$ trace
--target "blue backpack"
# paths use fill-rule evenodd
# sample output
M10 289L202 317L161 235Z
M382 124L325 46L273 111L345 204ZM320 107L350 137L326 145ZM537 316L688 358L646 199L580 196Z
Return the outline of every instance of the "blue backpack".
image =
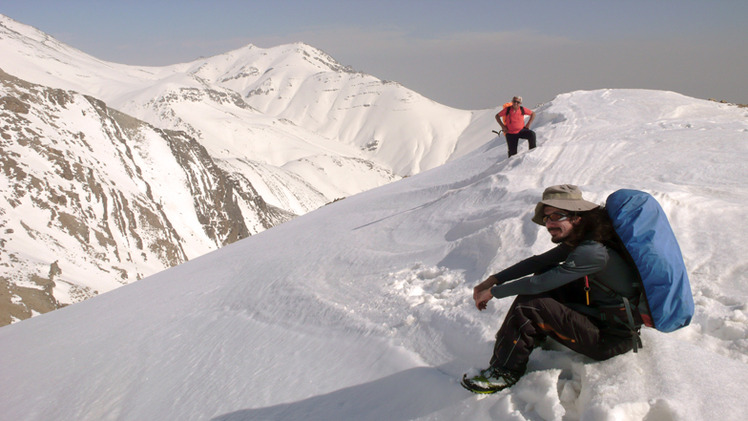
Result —
M616 231L637 269L641 279L642 293L637 304L637 309L645 325L663 332L671 332L689 324L694 313L694 303L689 281L681 251L664 211L654 197L642 191L622 189L613 193L606 199L606 208Z

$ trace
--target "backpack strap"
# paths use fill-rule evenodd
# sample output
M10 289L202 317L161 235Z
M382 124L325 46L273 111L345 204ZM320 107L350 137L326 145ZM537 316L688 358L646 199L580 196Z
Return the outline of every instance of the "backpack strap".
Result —
M607 309L603 308L600 312L600 316L601 320L615 322L626 327L631 335L633 343L633 352L637 353L639 349L643 347L640 335L640 327L642 323L637 323L634 314L634 307L630 300L624 295L620 294L597 279L589 278L589 279L607 294L612 297L620 297L622 301L625 314L625 319L621 313L619 308ZM638 290L640 288L639 284L635 284ZM589 277L585 276L586 283ZM584 289L588 290L588 286ZM636 315L639 315L638 310ZM642 320L640 315L639 320Z
M637 353L639 348L643 347L640 335L640 327L635 324L633 314L631 303L629 301L625 296L622 296L627 317L627 326L631 331L632 335L633 347L633 352Z

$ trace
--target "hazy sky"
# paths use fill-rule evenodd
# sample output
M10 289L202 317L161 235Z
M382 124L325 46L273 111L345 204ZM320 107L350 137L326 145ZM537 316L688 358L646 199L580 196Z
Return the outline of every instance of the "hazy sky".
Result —
M526 105L532 107L565 92L603 88L640 88L675 91L691 96L748 104L748 0L640 0L619 1L531 0L519 1L479 0L266 0L262 1L64 0L1 0L0 13L41 30L66 43L100 59L134 65L165 65L191 61L202 56L213 56L250 44L265 48L292 42L304 42L324 51L341 63L382 79L396 81L440 103L462 109L483 109L502 104L515 94L524 95Z

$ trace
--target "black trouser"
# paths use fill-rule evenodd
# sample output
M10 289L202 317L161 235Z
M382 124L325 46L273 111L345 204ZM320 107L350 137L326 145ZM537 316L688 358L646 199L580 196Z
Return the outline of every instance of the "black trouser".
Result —
M517 154L518 149L518 145L519 139L528 139L529 149L534 149L536 146L536 135L534 131L525 128L516 134L506 134L506 140L508 147L508 156L510 157Z
M590 318L576 311L557 300L557 297L551 294L528 296L517 296L496 336L494 351L490 364L494 367L507 369L519 376L524 374L531 352L541 339L550 337L569 348L577 352L596 360L604 360L631 350L633 347L632 336L620 330L603 329Z

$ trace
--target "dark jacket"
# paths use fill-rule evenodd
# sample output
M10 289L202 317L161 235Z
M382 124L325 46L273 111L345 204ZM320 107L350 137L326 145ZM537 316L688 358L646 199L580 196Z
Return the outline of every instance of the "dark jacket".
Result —
M599 308L608 307L616 307L622 304L621 295L631 299L638 295L635 285L638 278L635 268L631 265L615 250L598 242L587 240L575 248L562 244L547 252L524 260L492 276L499 282L490 291L496 299L516 295L534 295L550 291L570 284L588 276L590 289L590 306L586 305L585 293L582 284L579 284L579 299L567 304L576 310L591 316L599 317ZM618 294L611 294L612 289Z

